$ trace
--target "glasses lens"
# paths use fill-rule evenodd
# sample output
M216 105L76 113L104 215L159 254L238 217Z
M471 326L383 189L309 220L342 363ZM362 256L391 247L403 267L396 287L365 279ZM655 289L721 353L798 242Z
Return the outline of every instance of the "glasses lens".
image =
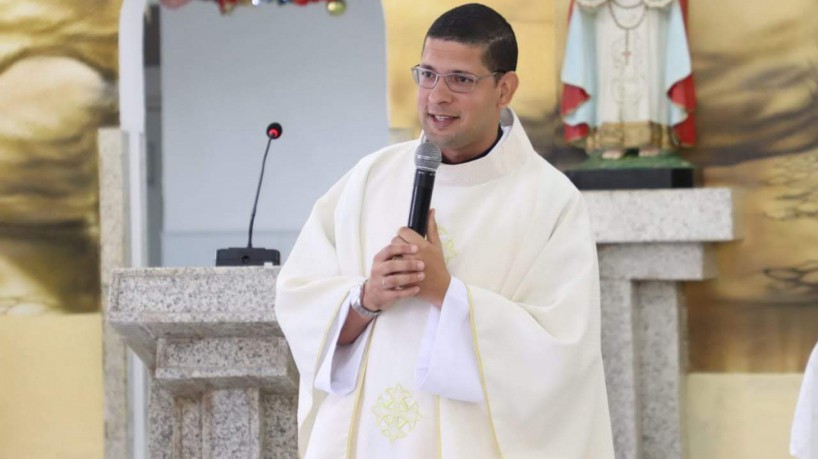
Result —
M414 67L413 70L413 76L415 80L418 85L423 88L430 89L434 87L437 80L437 74L430 70L418 67Z
M476 82L476 77L466 74L462 74L454 73L446 76L446 80L448 85L452 91L459 92L463 93L472 91L475 86Z

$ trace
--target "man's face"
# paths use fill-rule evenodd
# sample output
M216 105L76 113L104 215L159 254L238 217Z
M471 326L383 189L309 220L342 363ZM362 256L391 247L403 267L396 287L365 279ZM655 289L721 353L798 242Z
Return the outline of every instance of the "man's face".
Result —
M494 77L480 79L471 93L454 93L446 83L444 78L440 77L433 89L418 88L417 102L419 118L428 140L440 147L445 159L452 164L469 160L491 147L496 138L501 108L509 102L504 95L503 84L496 81ZM480 77L490 74L493 69L485 68L481 58L484 48L451 41L428 38L425 43L419 66L433 71L439 74L464 73Z

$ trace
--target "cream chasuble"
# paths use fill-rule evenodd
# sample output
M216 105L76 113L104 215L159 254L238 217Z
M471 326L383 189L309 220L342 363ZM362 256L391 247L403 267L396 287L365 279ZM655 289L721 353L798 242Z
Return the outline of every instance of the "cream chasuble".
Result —
M600 348L599 289L595 247L582 197L566 178L535 153L515 114L506 109L502 124L511 128L504 139L484 158L458 165L439 166L433 200L448 268L464 287L473 348L483 399L473 403L419 389L415 372L434 306L414 299L402 301L380 315L352 347L334 358L361 362L349 395L337 395L316 389L316 376L334 337L333 326L345 312L348 291L368 275L373 257L406 223L414 174L413 156L418 140L392 146L364 158L317 202L277 282L276 312L301 375L298 414L300 456L306 459L455 458L614 458ZM438 365L428 371L445 380L446 365ZM459 321L445 319L446 310L441 312L440 326Z

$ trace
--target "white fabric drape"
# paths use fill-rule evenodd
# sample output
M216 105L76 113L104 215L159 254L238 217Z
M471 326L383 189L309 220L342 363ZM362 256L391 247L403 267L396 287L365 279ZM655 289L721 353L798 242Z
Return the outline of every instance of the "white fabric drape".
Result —
M818 459L818 343L812 352L805 370L804 376L796 408L791 432L790 453L799 459Z

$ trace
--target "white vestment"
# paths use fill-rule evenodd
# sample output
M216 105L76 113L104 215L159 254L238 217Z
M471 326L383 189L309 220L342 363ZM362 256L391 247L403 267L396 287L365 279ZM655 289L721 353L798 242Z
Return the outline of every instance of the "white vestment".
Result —
M818 343L812 352L805 370L804 376L795 412L791 433L790 454L800 459L818 459Z
M535 153L516 116L505 109L502 122L510 130L486 157L458 165L441 165L437 172L433 201L449 272L455 277L439 317L434 306L416 299L403 300L381 314L349 350L335 349L333 343L350 289L369 275L373 256L391 241L399 227L406 225L415 168L413 159L418 140L395 145L365 157L317 202L277 282L276 313L301 375L298 407L299 453L304 459L379 458L506 458L613 459L613 450L600 347L599 283L595 246L582 196L565 177ZM440 362L435 336L446 340L445 336L471 336L471 347L458 350L464 358ZM328 388L317 381L328 365L350 366L354 367L351 387ZM460 378L468 383L472 360L482 397L447 392L445 381ZM454 331L440 329L464 325L470 329Z

